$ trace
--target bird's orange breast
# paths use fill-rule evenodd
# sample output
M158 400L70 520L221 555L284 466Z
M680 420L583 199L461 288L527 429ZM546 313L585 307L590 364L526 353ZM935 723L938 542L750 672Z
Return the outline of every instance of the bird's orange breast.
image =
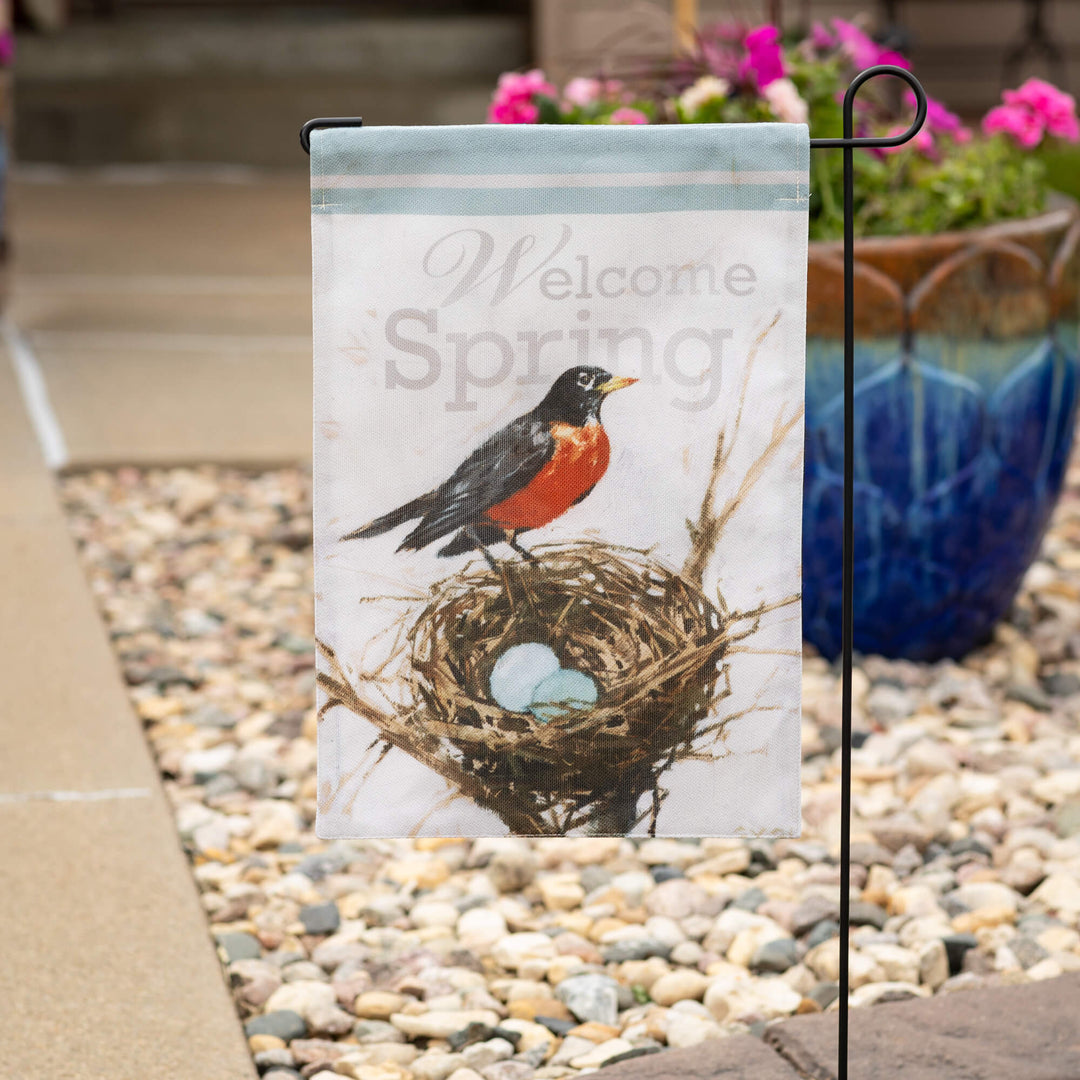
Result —
M529 484L507 499L490 508L485 516L506 529L533 529L548 524L567 510L591 490L603 476L609 464L610 448L606 433L599 423L578 427L565 424L553 424L551 429L555 442L554 454Z

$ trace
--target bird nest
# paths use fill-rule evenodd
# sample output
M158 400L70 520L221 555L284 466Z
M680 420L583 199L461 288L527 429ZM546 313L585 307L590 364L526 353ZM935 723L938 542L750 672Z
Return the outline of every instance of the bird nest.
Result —
M575 772L595 770L598 758L616 757L623 766L650 759L687 735L687 724L705 715L716 683L724 644L722 616L700 590L637 553L593 543L539 549L536 561L507 561L494 570L484 565L441 583L409 632L415 695L429 707L425 727L475 756L477 763L497 773L508 752L542 765ZM567 708L561 716L546 723L527 712L510 712L492 701L488 688L495 661L513 645L536 642L550 646L565 667L589 673L601 688L597 705L584 709Z
M638 803L650 791L654 817L662 797L657 778L674 762L691 755L702 722L726 687L723 672L726 620L720 609L697 587L638 552L593 542L536 548L536 561L512 560L493 568L477 563L434 586L425 605L405 618L407 704L382 713L364 710L388 742L425 761L472 798L499 815L518 832L551 833L586 824L594 831L626 833L639 821ZM530 713L505 710L494 701L488 687L496 660L509 648L522 643L545 643L565 666L591 675L599 689L598 701L591 708L569 708L545 723Z

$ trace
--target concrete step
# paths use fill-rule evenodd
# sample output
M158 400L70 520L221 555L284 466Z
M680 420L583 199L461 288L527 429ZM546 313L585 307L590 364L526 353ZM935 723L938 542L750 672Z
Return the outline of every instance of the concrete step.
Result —
M362 115L373 124L432 124L481 122L498 73L528 62L529 23L526 15L353 17L272 13L253 14L128 15L112 22L76 23L57 36L25 36L16 59L16 154L23 161L81 164L164 161L223 162L303 168L296 138L303 121L318 115Z

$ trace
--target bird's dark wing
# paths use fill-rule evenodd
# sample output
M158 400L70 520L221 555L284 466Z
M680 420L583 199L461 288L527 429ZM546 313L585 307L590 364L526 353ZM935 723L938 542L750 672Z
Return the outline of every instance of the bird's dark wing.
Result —
M432 505L415 529L402 542L401 549L417 550L457 529L478 522L485 511L513 495L529 484L555 453L555 440L547 422L538 419L530 413L516 419L477 448L433 494Z

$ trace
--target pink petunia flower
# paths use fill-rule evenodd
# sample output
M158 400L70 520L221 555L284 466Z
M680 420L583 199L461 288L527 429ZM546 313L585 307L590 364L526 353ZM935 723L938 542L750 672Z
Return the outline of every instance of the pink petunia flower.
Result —
M857 69L862 70L880 64L891 64L906 69L910 69L910 62L900 54L892 50L883 49L855 24L844 19L834 18L831 23L842 48Z
M1014 138L1019 145L1026 148L1033 148L1041 142L1045 128L1043 120L1032 110L1025 105L1005 104L992 108L983 119L982 127L985 134L1004 133Z
M821 22L813 22L811 29L810 39L814 48L819 51L824 52L831 50L837 45L837 39Z
M535 69L524 74L508 72L500 76L488 111L488 121L494 123L536 123L540 110L533 100L534 95L556 97L557 91L541 70Z
M928 125L924 125L908 144L902 144L898 146L880 148L880 154L890 154L899 152L910 146L925 156L936 160L938 156L937 147L933 134ZM908 124L899 124L890 128L887 132L887 136L894 137L901 134L907 130Z
M763 90L763 95L773 113L781 122L806 124L808 120L808 105L799 94L797 88L791 79L784 77L773 81Z
M1080 124L1077 119L1076 102L1073 96L1040 79L1030 78L1016 90L1006 90L1002 95L1006 106L1027 107L1039 118L1050 135L1072 142L1080 141Z
M563 89L563 99L571 105L582 107L592 104L600 98L602 91L602 85L599 79L583 77L577 77L570 80Z
M944 104L927 95L927 114L924 128L934 133L950 135L956 142L966 142L970 140L971 134L970 130L965 128L959 116L948 109ZM908 90L905 94L905 102L914 109L916 105L916 97L912 91Z
M613 112L607 121L612 124L626 124L635 125L649 123L648 118L645 113L637 109L629 107L621 107Z
M763 25L749 32L744 39L744 44L747 54L739 66L739 76L743 81L751 77L758 89L762 90L775 80L784 77L785 73L781 48L779 42L779 30L773 25Z

